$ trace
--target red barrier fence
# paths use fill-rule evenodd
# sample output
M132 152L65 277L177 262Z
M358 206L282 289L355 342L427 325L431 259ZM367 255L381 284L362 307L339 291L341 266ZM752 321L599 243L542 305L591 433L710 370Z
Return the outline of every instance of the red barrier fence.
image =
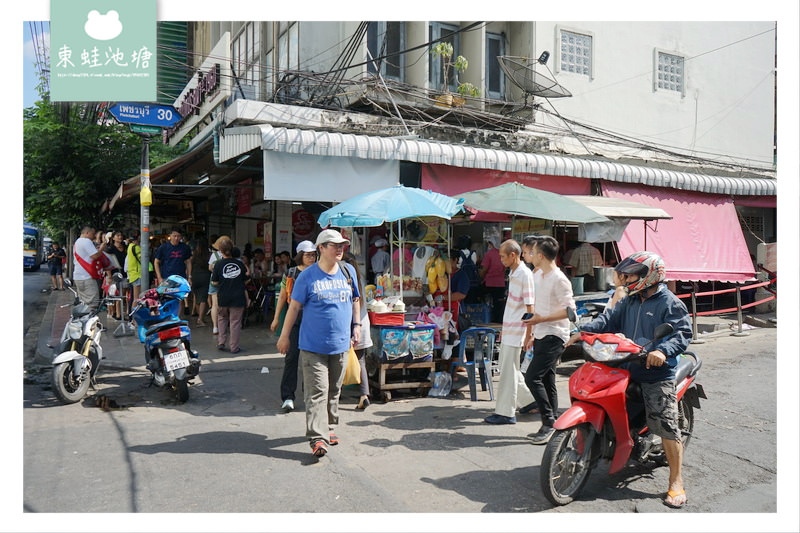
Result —
M696 317L730 313L734 312L738 312L738 332L733 335L748 335L742 331L742 310L776 299L776 291L768 288L766 289L773 294L770 297L744 305L741 304L741 291L748 290L752 290L762 287L767 287L776 283L777 277L771 280L742 287L738 286L734 288L698 293L694 292L685 294L677 295L679 299L691 298L691 313L693 324L693 338L692 342L703 342L698 340L697 333L697 326ZM736 292L736 307L729 308L725 309L697 312L697 297L722 294Z

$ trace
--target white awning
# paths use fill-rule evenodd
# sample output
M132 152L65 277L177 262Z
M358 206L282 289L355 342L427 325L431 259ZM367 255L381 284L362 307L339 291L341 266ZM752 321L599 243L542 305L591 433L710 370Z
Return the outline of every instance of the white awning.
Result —
M569 195L568 198L578 202L585 206L602 215L611 218L641 219L645 220L666 219L671 219L672 216L660 208L633 201L617 198L598 196Z
M255 126L226 128L220 139L220 159L224 162L254 149L261 149L287 153L383 160L402 160L421 163L428 163L470 168L481 168L515 172L596 179L717 194L767 196L776 195L776 180L767 178L740 178L697 174L597 160L557 155L527 153L452 144L418 139L384 137L278 127L263 124Z

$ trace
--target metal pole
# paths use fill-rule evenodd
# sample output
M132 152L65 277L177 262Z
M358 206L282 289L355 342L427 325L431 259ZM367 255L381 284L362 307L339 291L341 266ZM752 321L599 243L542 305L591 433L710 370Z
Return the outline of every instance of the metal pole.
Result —
M743 319L741 301L741 292L740 285L737 285L736 290L737 315L738 323L738 331L731 335L739 337L744 336L749 336L749 332L743 331Z
M701 344L706 341L698 338L697 317L697 313L696 294L697 284L694 282L692 282L692 292L691 296L692 314L692 329L693 335L690 344Z
M149 270L149 237L150 231L149 210L149 206L140 205L140 215L141 233L140 237L141 257L141 288L142 294L150 288ZM142 154L141 163L141 173L140 190L150 186L149 153L149 137L143 136Z

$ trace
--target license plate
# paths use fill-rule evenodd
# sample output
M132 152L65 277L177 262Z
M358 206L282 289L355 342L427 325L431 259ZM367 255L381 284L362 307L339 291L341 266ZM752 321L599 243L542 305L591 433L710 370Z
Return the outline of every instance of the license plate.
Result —
M182 368L188 367L190 365L188 355L185 350L178 351L164 354L164 362L167 370L172 371Z

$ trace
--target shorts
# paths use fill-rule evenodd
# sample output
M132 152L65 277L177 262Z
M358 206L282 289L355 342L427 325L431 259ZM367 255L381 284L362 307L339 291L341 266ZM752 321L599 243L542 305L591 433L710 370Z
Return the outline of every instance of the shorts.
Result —
M50 264L49 271L51 276L55 276L62 275L63 273L63 265L61 262L57 262L59 263Z
M674 380L669 380L650 383L640 383L644 402L648 428L654 434L663 438L675 440L681 440L681 434L678 422L678 407Z
M218 292L218 286L216 286L210 283L209 285L208 292L209 295L217 294Z
M133 286L141 286L141 278L139 278L135 280L130 282L130 285Z

